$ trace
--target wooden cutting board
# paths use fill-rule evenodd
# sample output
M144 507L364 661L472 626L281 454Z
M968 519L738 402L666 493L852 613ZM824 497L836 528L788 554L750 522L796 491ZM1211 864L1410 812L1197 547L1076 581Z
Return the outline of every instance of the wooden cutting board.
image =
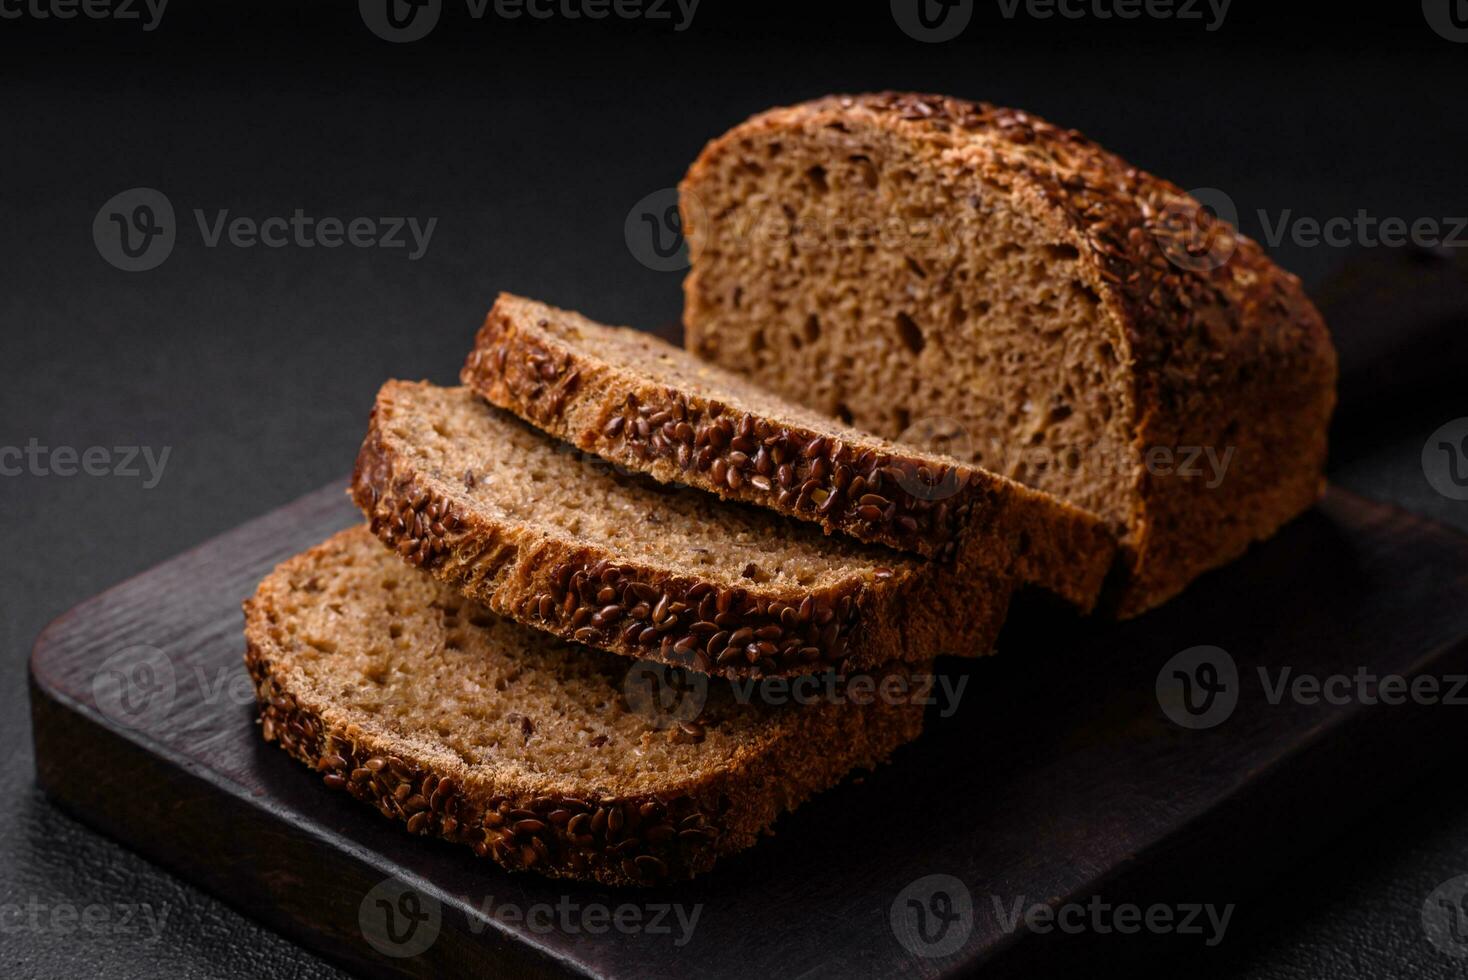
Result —
M1282 668L1310 677L1442 677L1441 701L1468 666L1468 538L1383 505L1333 490L1319 508L1231 567L1206 577L1171 605L1125 625L1080 624L1047 608L1018 609L995 658L944 664L946 680L967 685L957 707L880 771L826 793L780 823L775 836L695 883L645 892L570 885L505 873L451 845L410 837L260 740L243 671L240 602L273 565L357 519L336 485L232 531L78 606L44 631L30 660L37 778L66 810L323 955L369 975L832 976L954 973L980 966L1026 974L1059 957L1122 956L1165 940L1197 953L1216 932L1200 914L1201 934L1129 937L1088 928L1079 936L1008 920L1036 905L1170 903L1179 923L1191 904L1245 902L1289 858L1323 841L1334 827L1461 744L1460 704L1364 704L1379 683L1326 685L1343 699L1269 698ZM1199 717L1181 707L1182 683L1227 682L1231 663L1238 679Z

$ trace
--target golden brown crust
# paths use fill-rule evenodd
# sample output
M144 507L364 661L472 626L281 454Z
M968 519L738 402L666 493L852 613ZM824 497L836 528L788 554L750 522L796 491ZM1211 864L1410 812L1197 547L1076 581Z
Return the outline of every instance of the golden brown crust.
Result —
M284 603L280 601L292 568L321 561L332 541L284 563L245 604L246 666L255 685L262 735L320 774L326 787L343 790L418 834L465 845L507 869L616 885L646 885L688 878L711 869L719 857L753 846L779 815L858 768L873 768L921 732L922 708L916 702L801 706L782 713L757 749L683 784L670 783L664 790L624 797L600 796L594 786L573 794L554 792L508 773L450 773L415 755L412 742L362 728L347 710L294 689L289 655L279 640Z
M593 545L548 535L536 527L496 519L453 501L451 489L434 475L421 472L384 424L397 383L390 382L379 396L353 475L351 494L377 536L405 560L506 618L599 649L724 677L797 676L837 667L847 673L895 661L925 662L940 654L979 655L990 652L1007 612L1012 586L1007 576L974 573L951 585L942 568L894 562L895 567L858 570L832 587L799 589L754 583L736 586L644 564Z
M1084 275L1123 344L1122 362L1130 365L1130 407L1135 465L1125 475L1135 502L1122 545L1127 580L1115 603L1118 614L1133 615L1162 602L1203 571L1228 561L1313 503L1322 487L1326 427L1335 402L1336 358L1325 325L1294 276L1274 265L1256 243L1211 216L1179 187L1139 170L1079 134L1022 112L943 96L887 92L872 95L834 96L760 114L711 142L690 169L682 188L692 193L715 172L713 161L751 137L802 126L874 127L934 146L957 179L973 179L1008 192L1013 203L1078 250ZM1226 446L1236 450L1226 483L1213 490L1196 481L1148 473L1143 461L1152 447ZM696 340L700 270L696 260L685 283L690 345ZM694 237L699 215L686 208L683 228ZM1234 423L1222 432L1217 420L1225 414Z
M819 430L790 419L762 415L687 388L671 388L595 355L595 337L578 344L549 331L546 318L576 316L503 293L481 327L460 379L488 400L583 450L668 483L681 483L817 524L832 532L959 565L959 574L1009 574L1052 591L1086 612L1094 606L1115 552L1115 542L1099 517L976 467L900 450L885 441L836 429ZM589 329L617 330L587 323Z

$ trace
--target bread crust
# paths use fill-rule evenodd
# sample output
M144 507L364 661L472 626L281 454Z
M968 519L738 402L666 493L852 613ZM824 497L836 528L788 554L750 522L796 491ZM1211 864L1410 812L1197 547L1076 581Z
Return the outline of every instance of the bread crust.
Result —
M1119 616L1137 615L1175 594L1199 574L1228 561L1315 502L1323 488L1326 430L1335 402L1336 359L1326 326L1295 277L1272 263L1256 243L1211 216L1178 186L1135 168L1074 130L1064 129L1021 111L936 95L886 92L852 96L833 96L759 114L709 143L682 182L684 232L696 240L703 216L686 202L716 173L715 162L747 141L794 129L872 127L927 148L934 164L955 179L1006 191L1011 203L1080 254L1080 272L1097 297L1129 378L1129 420L1135 463L1124 476L1133 502L1122 539L1124 577L1113 606ZM1225 482L1213 489L1199 481L1149 472L1145 462L1149 449L1217 446L1220 416L1234 421L1224 433L1235 453ZM696 251L685 285L688 345L696 350L701 319L700 269ZM1227 261L1174 261L1199 239ZM1179 214L1190 222L1189 236L1180 236L1170 220Z
M461 488L418 468L388 426L399 394L415 385L389 381L379 394L354 471L350 493L376 535L405 560L506 618L598 649L729 678L795 676L836 668L846 674L896 661L926 662L941 654L976 655L990 653L1006 615L1013 585L1006 576L974 574L954 583L941 567L893 559L892 567L855 568L845 581L823 588L794 589L774 583L734 585L639 562L595 545L547 534L533 526L496 519L466 504Z
M873 701L859 706L830 704L792 706L771 723L769 734L713 770L654 791L619 797L601 794L591 785L572 793L518 773L481 766L451 770L415 752L413 742L365 724L350 709L315 696L300 683L283 639L284 599L293 571L321 569L351 536L367 537L359 526L283 563L244 604L247 669L255 686L262 736L321 775L324 785L350 794L417 835L437 837L464 846L507 869L613 885L651 885L689 878L711 869L720 857L751 847L780 815L859 768L874 769L898 747L920 735L923 709L919 704Z
M1086 613L1094 607L1115 554L1116 542L1100 517L982 469L913 451L835 425L821 430L788 417L767 416L687 388L677 389L596 356L592 338L583 346L548 329L549 317L593 330L631 330L590 323L578 315L502 293L481 327L460 379L489 401L585 451L668 483L681 483L820 525L825 531L910 552L956 567L956 575L1009 575L1055 593Z

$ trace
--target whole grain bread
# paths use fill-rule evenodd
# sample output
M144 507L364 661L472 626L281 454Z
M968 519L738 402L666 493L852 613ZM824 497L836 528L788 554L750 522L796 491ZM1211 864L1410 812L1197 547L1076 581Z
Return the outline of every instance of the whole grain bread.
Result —
M417 834L463 844L506 868L617 885L675 881L708 870L719 857L750 847L778 816L857 768L872 768L921 731L920 690L863 703L772 704L736 698L731 686L715 680L675 718L640 700L627 679L630 661L582 650L504 620L397 560L358 526L279 566L245 604L248 667L258 698L262 735L319 773L328 787L344 790Z
M1006 575L954 577L939 566L821 532L809 525L687 488L667 487L566 446L478 398L470 389L393 381L381 388L354 474L351 493L377 535L404 559L507 618L602 650L725 676L793 676L838 667L849 672L893 661L926 662L938 654L981 655L991 651L1014 588Z
M685 282L685 323L690 350L797 401L889 438L927 445L1045 490L1110 520L1121 536L1126 574L1116 611L1131 615L1161 602L1311 505L1320 492L1337 365L1328 331L1295 277L1271 263L1258 245L1213 216L1180 188L1135 168L1084 137L1025 113L941 96L888 93L823 99L758 115L708 144L681 184L682 218L693 264Z
M1087 611L1094 605L1115 553L1115 543L1103 520L1049 495L952 459L896 445L791 402L644 332L599 324L581 315L503 293L491 310L462 371L460 379L492 402L577 447L666 483L682 483L802 519L864 541L879 543L955 565L958 574L1006 575L1047 588Z

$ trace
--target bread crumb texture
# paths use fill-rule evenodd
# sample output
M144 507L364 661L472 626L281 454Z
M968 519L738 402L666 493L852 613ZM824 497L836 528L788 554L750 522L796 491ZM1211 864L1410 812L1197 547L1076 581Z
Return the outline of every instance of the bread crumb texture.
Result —
M685 282L687 345L698 355L853 426L982 465L1105 517L1122 539L1127 580L1116 607L1124 616L1155 605L1309 506L1319 494L1336 368L1329 333L1295 277L1273 265L1255 243L1207 213L1180 188L1137 169L1079 134L1022 112L940 96L887 93L829 98L759 114L708 145L682 183L682 212L694 263ZM1148 451L1191 452L1193 446L1231 455L1217 483L1177 466L1147 465Z
M691 715L672 721L659 710L629 698L628 671L645 665L593 653L506 621L398 560L359 526L278 567L247 604L247 662L261 705L263 735L320 772L328 785L345 790L416 832L463 843L506 867L615 883L644 883L688 876L709 868L719 856L751 845L779 814L858 767L873 767L920 731L922 708L909 703L782 705L737 699L728 683L711 682Z

